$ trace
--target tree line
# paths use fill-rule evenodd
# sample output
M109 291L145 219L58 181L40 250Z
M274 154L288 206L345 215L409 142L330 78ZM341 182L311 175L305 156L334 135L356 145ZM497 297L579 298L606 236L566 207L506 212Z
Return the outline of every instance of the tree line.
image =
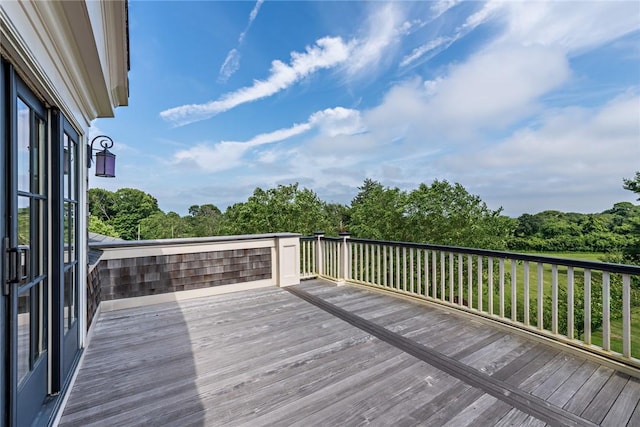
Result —
M640 206L629 202L616 203L611 209L595 214L568 213L552 210L511 218L502 214L502 208L493 211L478 196L470 194L462 185L438 179L429 185L424 183L409 191L388 187L377 181L366 179L349 205L323 202L315 192L296 183L267 189L257 188L247 200L230 206L223 212L213 204L192 205L185 216L172 212L163 212L153 196L137 189L123 188L113 192L98 188L89 190L90 231L128 240L287 232L310 235L319 230L331 236L347 230L356 238L426 243L500 250L527 251L587 251L623 254L625 260L640 264ZM623 180L623 187L640 195L640 171L634 178Z

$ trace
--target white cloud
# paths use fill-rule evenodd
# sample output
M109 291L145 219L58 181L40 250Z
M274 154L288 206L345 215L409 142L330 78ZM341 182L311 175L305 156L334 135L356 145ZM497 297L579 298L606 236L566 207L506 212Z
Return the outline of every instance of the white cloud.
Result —
M254 7L250 13L249 20L247 26L243 32L241 34L239 38L239 43L243 42L247 32L255 20L264 1L265 0L257 0L255 5L254 6Z
M243 43L247 33L256 18L264 0L257 0L255 5L250 13L248 22L244 30L240 35L238 39L238 48L234 48L229 51L220 69L219 74L218 81L224 83L239 69L241 56L238 49Z
M624 197L622 178L632 176L637 167L637 160L640 156L640 146L638 138L640 134L640 96L636 93L628 93L614 99L603 106L595 108L569 107L549 112L541 117L539 126L529 126L518 130L495 145L468 146L463 152L452 154L439 160L443 169L462 180L483 188L496 199L507 196L521 206L522 211L537 212L546 209L573 210L584 210L585 206L570 206L577 200L585 200L593 206L610 206ZM556 199L560 195L564 195L564 199Z
M424 55L435 50L440 47L445 45L449 46L454 39L447 37L437 37L436 39L432 40L427 43L420 46L414 49L410 54L405 56L401 61L399 65L401 67L405 67L409 65L417 60L422 58L424 60L430 58L424 58Z
M222 141L212 146L208 144L199 144L189 149L179 151L173 155L173 163L177 165L194 165L203 170L210 172L216 172L231 169L241 165L243 157L247 151L254 147L283 141L302 134L316 128L323 134L332 137L363 131L359 112L341 107L337 107L333 109L328 109L312 114L308 122L293 125L292 127L280 129L271 132L260 134L244 142L228 141ZM265 151L259 155L259 161L267 163L272 162L273 154Z
M581 2L578 8L574 2L564 1L514 1L492 0L485 3L479 10L467 17L464 23L458 27L452 35L439 37L419 46L401 60L400 67L405 67L418 61L424 62L465 36L482 24L493 21L502 23L503 27L501 34L491 43L494 45L513 45L532 46L537 45L551 47L570 53L598 46L640 29L639 8L636 2L616 2L613 8L609 2L601 1ZM433 4L432 9L437 14L440 10L444 12L458 3L456 0L444 1Z
M256 80L253 85L228 93L217 100L204 104L190 104L172 108L161 112L160 116L165 120L179 126L208 118L242 104L255 101L272 95L291 86L303 78L321 69L330 68L345 61L349 54L349 47L338 37L327 37L317 40L315 46L307 46L305 53L292 52L290 64L286 64L277 60L273 61L270 76L265 80Z
M373 14L368 19L366 34L362 37L353 41L349 60L346 65L346 69L349 75L353 75L365 71L371 74L371 67L376 67L391 46L399 40L399 36L408 31L412 24L404 21L401 9L395 3L387 3L383 7L377 8Z
M516 2L492 1L488 7L499 9L501 17L505 22L506 28L498 42L517 43L528 45L537 44L547 46L559 46L569 52L587 48L592 48L616 39L633 31L640 29L639 8L638 3L633 1L619 2L594 1L577 3L564 1L536 2Z
M435 18L440 16L457 5L463 0L440 0L438 1L434 1L431 6L431 10L434 12Z
M425 81L417 78L397 84L388 91L381 104L363 114L367 128L380 139L387 140L400 137L417 144L422 144L428 141L436 147L446 144L457 143L477 139L478 132L501 130L526 117L530 117L541 109L541 97L567 82L571 74L568 62L562 52L538 47L503 46L480 52L465 62L451 67L447 73L433 80Z
M319 129L323 135L331 137L342 135L350 135L363 132L366 130L362 121L359 110L348 109L341 107L337 107L332 109L327 109L312 114L308 122Z
M469 59L466 63L453 67L448 75L435 83L430 89L434 94L428 105L431 114L441 125L450 126L494 127L507 125L531 112L540 97L567 81L570 76L570 68L567 60L561 51L534 47L508 46L482 52Z
M421 45L416 48L402 59L399 65L401 68L416 63L421 63L427 61L440 52L446 49L454 43L468 34L480 25L489 20L493 17L496 10L500 7L499 3L488 2L478 11L468 17L463 24L458 27L451 36L440 36ZM435 19L460 2L456 0L449 1L445 0L434 4L432 9L436 12Z
M221 82L226 82L229 78L232 75L239 69L240 63L240 55L237 49L234 48L229 51L221 67L219 72L219 76L218 80Z
M312 127L307 123L303 124L297 124L289 128L281 129L268 133L260 134L245 142L226 141L222 141L212 146L207 144L199 144L189 149L179 151L173 155L173 163L178 165L182 164L190 165L194 165L203 170L210 172L217 172L234 168L240 165L243 156L250 148L258 146L282 141L307 131Z

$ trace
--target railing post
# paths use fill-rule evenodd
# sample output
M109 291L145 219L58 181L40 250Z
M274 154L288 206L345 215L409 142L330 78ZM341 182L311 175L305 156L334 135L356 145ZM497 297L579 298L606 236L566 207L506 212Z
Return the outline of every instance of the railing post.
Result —
M338 281L338 286L343 285L350 279L350 264L349 249L348 240L351 234L347 232L340 232L339 235L341 238L340 246L339 275L341 276Z
M324 274L324 253L322 243L322 239L324 236L324 232L319 231L314 233L316 240L316 271L319 277Z
M300 240L299 236L277 236L275 248L277 256L276 259L276 265L274 269L277 273L276 275L277 285L281 287L300 284Z

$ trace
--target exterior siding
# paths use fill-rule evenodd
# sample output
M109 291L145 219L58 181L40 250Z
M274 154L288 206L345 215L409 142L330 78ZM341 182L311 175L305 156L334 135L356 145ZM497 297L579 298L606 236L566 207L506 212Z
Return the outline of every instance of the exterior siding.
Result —
M90 271L87 282L87 324L86 328L89 330L99 306L101 299L101 285L99 270L99 266L98 266Z
M251 248L230 250L155 256L146 256L134 258L101 260L94 270L97 274L97 279L90 276L90 289L97 280L99 284L98 299L103 301L197 289L269 279L272 279L272 260L270 248Z

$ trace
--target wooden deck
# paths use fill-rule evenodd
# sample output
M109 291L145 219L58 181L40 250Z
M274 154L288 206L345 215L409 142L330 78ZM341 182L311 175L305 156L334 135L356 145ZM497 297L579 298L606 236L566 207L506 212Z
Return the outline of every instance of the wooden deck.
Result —
M131 425L168 426L268 425L345 426L368 424L383 426L462 426L575 425L640 426L640 381L590 360L506 330L445 308L422 304L353 287L336 287L321 281L308 281L290 290L270 288L104 313L100 317L59 425L66 426L127 426Z

